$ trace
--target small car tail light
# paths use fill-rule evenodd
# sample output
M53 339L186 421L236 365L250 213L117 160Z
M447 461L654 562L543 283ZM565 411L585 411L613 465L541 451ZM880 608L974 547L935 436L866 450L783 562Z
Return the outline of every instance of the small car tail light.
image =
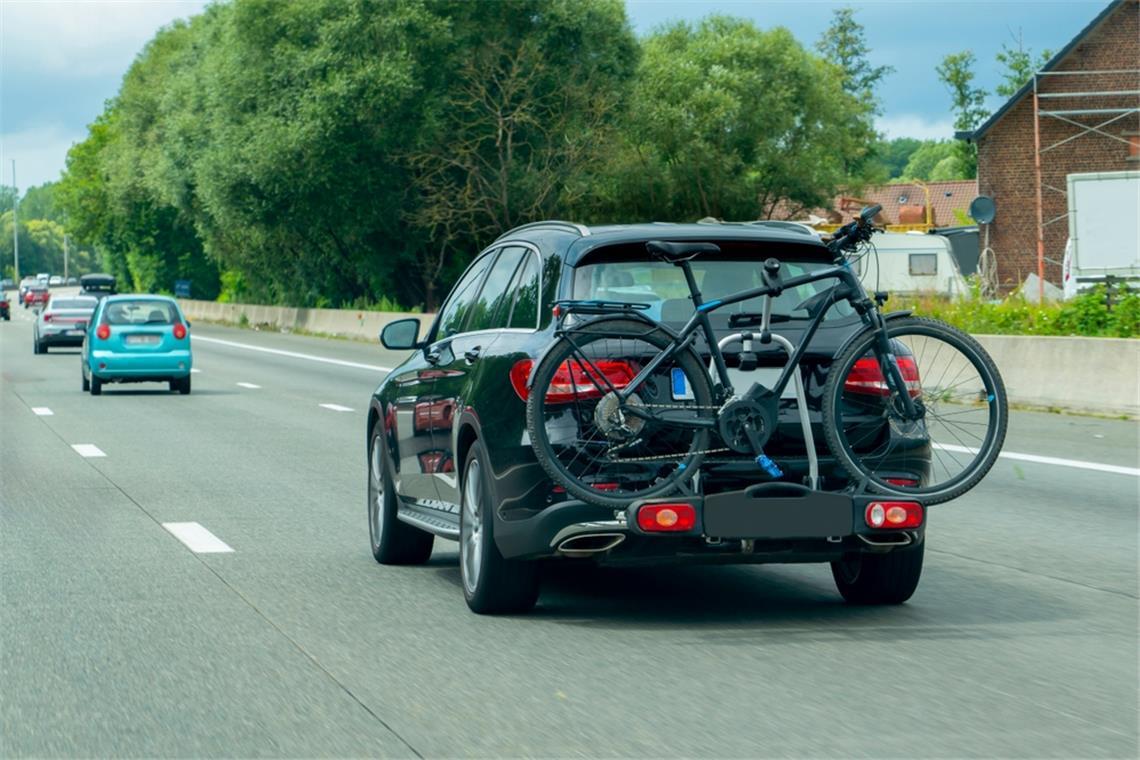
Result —
M923 521L924 513L922 505L915 502L873 502L866 507L865 514L865 520L867 525L872 528L896 529L921 527Z
M696 510L691 504L686 503L646 504L637 510L637 522L640 529L646 532L686 532L692 530L696 523Z
M844 387L846 392L887 397L890 393L878 363L875 357L864 357L857 360L845 380ZM896 360L901 374L911 397L917 397L922 392L916 360L911 356L897 356Z
M529 394L527 383L533 364L533 360L529 359L524 359L515 363L512 367L509 373L509 377L511 385L515 392L521 400L526 401Z
M180 340L184 339L187 335L187 331L185 327L182 323L176 323L173 328L173 335L175 339Z
M109 325L105 324L101 324L96 331L96 335L99 339L103 340L107 340L110 336L111 333Z

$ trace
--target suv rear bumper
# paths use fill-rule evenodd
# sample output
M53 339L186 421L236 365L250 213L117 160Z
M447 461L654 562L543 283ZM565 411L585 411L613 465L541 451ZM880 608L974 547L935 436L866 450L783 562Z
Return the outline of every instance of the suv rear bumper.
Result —
M889 497L805 491L816 496L749 495L757 510L773 514L775 520L761 519L749 531L747 518L739 530L727 530L730 536L710 536L705 525L705 498L698 497L658 499L632 503L626 510L615 510L574 500L560 502L531 517L517 520L496 520L495 537L498 548L505 558L575 557L588 558L605 565L657 564L672 561L739 563L786 563L831 561L853 552L881 553L916 545L924 539L925 519L917 527L902 529L878 529L867 526L864 515L869 504ZM693 505L698 518L692 530L681 533L646 533L637 526L635 510L645 502L681 502ZM741 498L747 491L711 495L709 499ZM802 500L800 514L795 513L796 500ZM792 523L781 519L776 513L791 517ZM725 521L721 519L716 524L725 531Z

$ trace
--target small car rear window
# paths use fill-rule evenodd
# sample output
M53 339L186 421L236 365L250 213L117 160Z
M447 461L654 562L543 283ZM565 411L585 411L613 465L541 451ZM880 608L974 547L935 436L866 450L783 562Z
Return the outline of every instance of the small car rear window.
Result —
M102 320L111 325L171 324L180 321L176 308L172 303L164 301L139 299L141 300L120 301L107 305Z

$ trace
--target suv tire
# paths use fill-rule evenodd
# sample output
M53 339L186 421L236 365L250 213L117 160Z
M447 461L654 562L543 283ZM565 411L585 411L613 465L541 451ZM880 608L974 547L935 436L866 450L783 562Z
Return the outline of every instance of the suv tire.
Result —
M496 502L492 493L489 460L481 441L475 440L466 457L461 485L460 526L460 573L465 599L470 609L479 614L519 613L529 611L536 604L540 590L540 566L534 561L507 560L500 553L494 541L494 511Z
M378 563L386 565L421 565L431 557L435 536L401 521L397 518L397 497L387 463L382 432L382 425L378 423L371 432L369 452L369 480L367 492L367 506L372 554Z
M832 574L839 592L848 603L864 605L892 605L904 603L912 596L918 585L922 571L925 540L916 546L883 554L860 553L849 555L840 560L831 563Z

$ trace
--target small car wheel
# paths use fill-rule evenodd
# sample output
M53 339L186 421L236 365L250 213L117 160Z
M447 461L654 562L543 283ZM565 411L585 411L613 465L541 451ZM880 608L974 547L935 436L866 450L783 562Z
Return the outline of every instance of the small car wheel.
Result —
M867 554L853 554L831 563L832 574L839 592L848 603L864 605L891 605L904 603L912 596L919 582L923 564L925 541L912 548L897 549L885 555Z
M86 375L81 368L82 391L89 392L91 387L91 385Z
M483 444L477 440L472 445L467 457L461 488L460 527L460 572L465 599L470 609L479 614L519 613L529 611L536 604L540 591L540 568L536 562L504 559L493 540L495 500L492 493L489 463Z
M90 393L94 396L101 395L102 391L102 382L97 376L92 375L90 379Z
M378 563L386 565L409 565L422 564L430 558L434 543L434 535L402 522L397 518L397 496L386 461L381 425L377 424L370 435L368 497L367 507L372 554Z
M181 379L178 389L182 395L189 395L191 392L191 378L188 374L186 377Z

